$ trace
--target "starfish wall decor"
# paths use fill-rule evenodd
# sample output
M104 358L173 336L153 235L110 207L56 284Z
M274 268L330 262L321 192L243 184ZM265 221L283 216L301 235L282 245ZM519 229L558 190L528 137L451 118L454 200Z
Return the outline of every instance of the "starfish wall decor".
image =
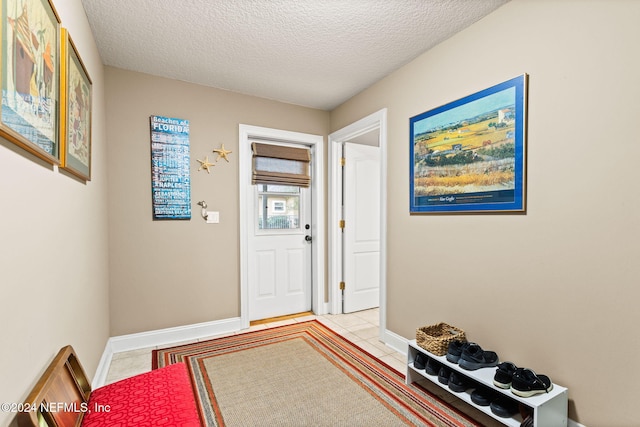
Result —
M204 169L208 172L206 173L210 173L210 172L209 168L215 166L215 164L209 162L208 160L208 156L205 156L204 162L203 160L196 159L201 165L198 170L199 171L203 169Z
M221 143L221 147L217 149L214 149L213 152L218 154L218 157L216 158L216 162L221 158L225 159L228 163L229 161L229 160L227 156L228 154L232 153L232 151L226 150L223 143L222 145Z

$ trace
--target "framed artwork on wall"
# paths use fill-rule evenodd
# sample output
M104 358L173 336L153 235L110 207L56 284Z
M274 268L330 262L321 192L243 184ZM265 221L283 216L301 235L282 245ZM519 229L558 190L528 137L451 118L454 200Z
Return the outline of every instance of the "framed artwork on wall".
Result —
M0 135L50 164L59 164L59 89L60 73L59 60L60 20L52 3L47 0L5 0L1 2L2 14L0 20L1 37L2 93L2 107L0 113Z
M526 105L528 76L524 74L515 78L410 118L410 213L525 212L526 158Z
M92 99L92 82L73 42L66 29L61 28L61 79L60 86L61 90L60 97L61 102L60 137L61 144L60 157L60 167L74 175L86 181L91 180L91 121Z

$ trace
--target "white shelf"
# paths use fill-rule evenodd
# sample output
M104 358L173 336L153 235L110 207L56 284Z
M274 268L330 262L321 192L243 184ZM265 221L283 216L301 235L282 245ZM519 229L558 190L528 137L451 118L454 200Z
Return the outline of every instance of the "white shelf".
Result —
M413 364L415 357L418 352L469 379L470 383L483 385L515 401L523 404L534 410L534 427L566 427L568 420L568 389L554 384L553 388L549 393L545 393L526 398L519 397L510 391L496 387L493 383L496 368L483 368L473 371L468 371L446 360L446 356L437 356L423 349L416 344L416 339L408 342L406 383L410 384L424 378L434 383L475 408L508 426L519 427L523 419L519 414L511 418L500 417L492 413L489 406L476 405L471 399L472 386L465 392L454 392L446 385L439 382L437 375L429 375L423 370L415 368Z

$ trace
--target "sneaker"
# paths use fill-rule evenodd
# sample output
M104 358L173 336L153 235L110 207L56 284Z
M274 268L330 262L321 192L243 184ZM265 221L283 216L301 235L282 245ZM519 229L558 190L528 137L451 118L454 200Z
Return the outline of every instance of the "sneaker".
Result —
M458 362L461 367L467 370L475 370L488 367L494 367L498 365L499 361L498 355L492 351L484 351L479 345L472 343L463 350Z
M446 356L447 360L452 363L457 363L462 353L463 349L471 343L465 341L455 340L450 342L448 346L448 350Z
M537 394L548 393L553 389L553 384L548 376L536 374L533 370L525 368L519 368L513 375L511 387L511 392L521 397L530 397Z
M453 370L449 376L448 385L451 390L455 392L462 392L468 389L469 385L467 379L462 375L454 371Z
M449 379L451 374L449 369L443 366L439 369L438 376L438 381L444 385L448 385Z
M499 394L495 391L487 387L481 386L474 390L471 394L471 398L472 402L480 406L489 406L492 401L499 397Z
M505 418L509 418L515 416L519 411L519 407L517 402L505 396L503 396L496 399L490 403L490 408L493 413L498 416Z
M432 358L428 358L425 369L426 373L430 375L438 375L440 369L441 369L442 365L433 359Z
M497 369L493 380L493 384L498 387L505 389L509 389L511 387L512 379L513 375L518 368L513 363L509 362L503 362L497 365Z
M425 367L427 357L425 356L421 353L417 353L414 360L414 368L421 370L426 368Z

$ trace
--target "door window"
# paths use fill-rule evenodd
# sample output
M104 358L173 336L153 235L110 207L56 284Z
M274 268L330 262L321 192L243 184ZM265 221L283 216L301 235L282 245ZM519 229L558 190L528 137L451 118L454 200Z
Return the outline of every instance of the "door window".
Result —
M258 206L257 219L259 230L300 230L300 187L294 186L290 186L259 184L257 187Z

